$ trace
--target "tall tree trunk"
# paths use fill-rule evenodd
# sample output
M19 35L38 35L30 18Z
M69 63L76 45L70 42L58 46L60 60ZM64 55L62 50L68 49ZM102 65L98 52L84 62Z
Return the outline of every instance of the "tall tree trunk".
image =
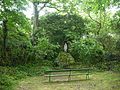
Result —
M49 1L49 0L45 2L33 2L34 12L33 21L33 25L32 38L31 42L33 46L36 45L37 41L37 39L36 34L37 34L39 30L38 31L39 25L38 26L39 21L38 18L39 20L39 13L46 5ZM40 4L44 4L43 5L42 7L38 9L38 5Z
M32 45L35 45L36 43L36 39L35 35L37 30L38 30L38 20L39 14L38 7L38 3L34 2L33 1L34 11L33 24L32 39L32 43L31 41Z
M3 40L2 45L2 59L3 61L2 62L3 64L6 63L7 57L6 58L7 54L7 49L6 51L7 45L7 41L8 31L7 24L8 20L6 16L6 11L7 11L5 2L3 1L5 0L2 0L2 3L4 12L4 16L2 26L3 35L3 39L2 42Z
M7 23L8 21L7 20L3 20L3 60L6 60L6 53L7 49L6 51L7 44L7 40L8 32Z

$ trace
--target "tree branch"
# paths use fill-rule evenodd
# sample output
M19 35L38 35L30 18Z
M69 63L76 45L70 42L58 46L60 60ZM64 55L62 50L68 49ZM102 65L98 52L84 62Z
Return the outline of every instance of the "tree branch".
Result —
M89 12L88 15L88 16L99 25L99 27L97 33L98 34L99 34L101 27L101 22L98 21L93 19L90 14Z
M45 4L37 11L40 12L45 6L46 8L47 3L43 3Z
M57 10L57 11L61 11L56 7L50 6L46 6L49 8L53 8Z
M95 20L91 17L90 13L88 13L88 15L90 18L91 19L97 23L99 24L101 23Z

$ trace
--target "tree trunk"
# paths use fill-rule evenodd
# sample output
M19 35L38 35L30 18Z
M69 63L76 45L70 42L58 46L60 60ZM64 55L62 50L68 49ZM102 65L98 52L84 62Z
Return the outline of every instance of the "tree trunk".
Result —
M6 53L7 41L8 31L7 24L7 20L3 20L3 60L6 60Z
M36 39L35 35L37 30L38 30L38 20L39 14L38 7L38 3L33 2L35 3L33 3L34 9L34 13L33 22L33 26L32 39L32 45L35 45L36 43Z
M31 41L32 45L36 45L37 41L36 33L37 34L38 33L38 29L39 25L38 26L39 20L39 13L46 5L49 1L49 0L45 2L33 2L34 11L33 22L33 27L32 36L32 40ZM38 10L38 6L40 3L44 5L39 9Z

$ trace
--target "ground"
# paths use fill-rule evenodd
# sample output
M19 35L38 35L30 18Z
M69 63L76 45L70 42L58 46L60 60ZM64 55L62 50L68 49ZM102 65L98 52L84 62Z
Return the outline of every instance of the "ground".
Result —
M67 77L59 77L56 79L57 78L52 78L53 82L51 82L49 83L47 78L42 76L32 77L30 77L26 79L20 81L18 85L16 85L15 90L120 90L120 73L115 73L108 71L110 72L106 71L108 72L95 72L91 75L89 80L85 80L85 77L83 76L78 76L72 77L72 81L67 82Z

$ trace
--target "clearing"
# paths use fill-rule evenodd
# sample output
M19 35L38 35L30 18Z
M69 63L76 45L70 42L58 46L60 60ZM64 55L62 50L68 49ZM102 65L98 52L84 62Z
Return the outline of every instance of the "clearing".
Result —
M90 80L85 80L84 78L86 77L82 76L74 76L72 77L72 81L66 81L67 79L67 77L59 77L56 79L57 78L53 78L51 79L55 82L50 82L49 84L48 79L49 78L42 77L44 76L30 77L23 80L19 81L19 83L20 84L16 85L15 90L120 90L120 73L115 73L108 71L106 72L95 72L90 76Z

